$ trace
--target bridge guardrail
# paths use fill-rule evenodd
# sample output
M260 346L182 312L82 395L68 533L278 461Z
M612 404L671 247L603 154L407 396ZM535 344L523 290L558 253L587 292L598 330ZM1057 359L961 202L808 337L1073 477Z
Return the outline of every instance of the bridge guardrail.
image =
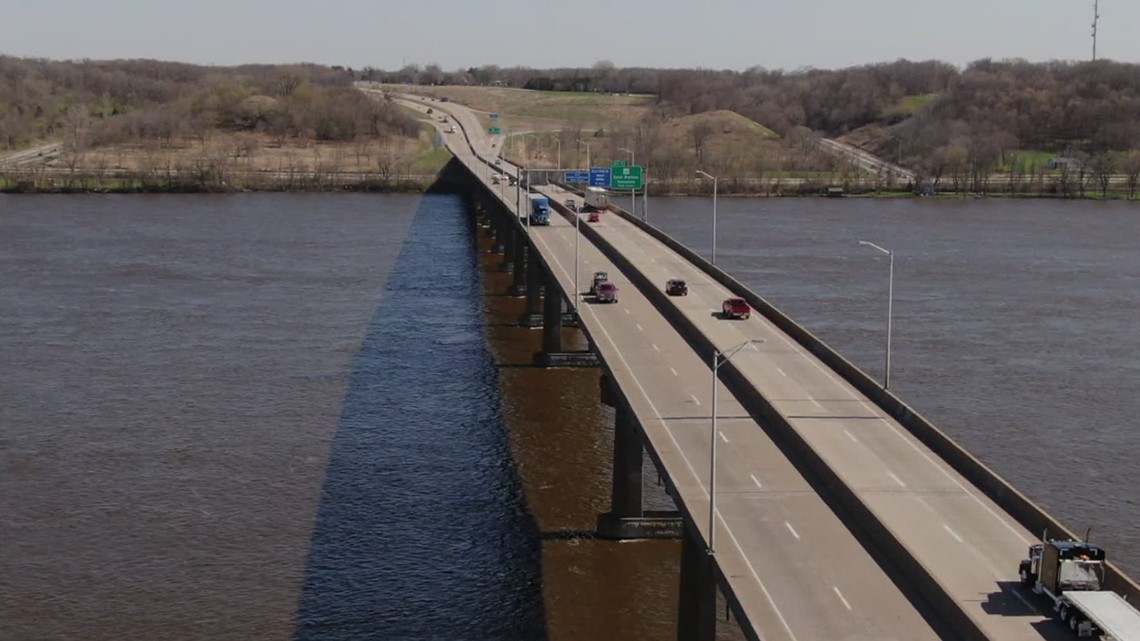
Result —
M1048 532L1049 537L1081 538L1015 488L1007 481L955 442L936 426L809 331L794 321L765 299L678 241L620 208L610 205L614 212L682 256L735 295L745 299L753 308L829 367L905 428L1028 530L1034 533ZM1121 571L1115 564L1109 563L1105 586L1120 594L1134 604L1140 604L1140 585ZM1018 559L1010 559L1010 569L1014 568Z

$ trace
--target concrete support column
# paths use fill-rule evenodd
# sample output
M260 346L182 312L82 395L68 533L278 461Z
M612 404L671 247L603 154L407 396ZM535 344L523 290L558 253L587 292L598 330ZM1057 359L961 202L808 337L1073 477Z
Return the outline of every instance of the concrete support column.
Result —
M492 247L493 253L503 253L505 248L506 239L510 228L508 222L504 220L504 216L500 214L498 215L493 215L495 234L495 240Z
M513 270L513 261L515 253L515 247L518 242L518 234L514 225L507 225L505 235L505 240L504 259L499 265L500 271L509 272Z
M526 309L519 321L521 326L528 327L537 327L542 323L541 286L543 278L542 269L533 247L528 247L528 253L526 269Z
M678 613L677 641L714 641L717 621L716 606L716 572L714 558L708 554L704 546L698 539L693 530L687 528L682 537L680 580L680 599Z
M558 286L553 277L548 275L544 297L543 332L543 351L549 354L560 353L562 349L562 307L561 303L562 297Z
M514 245L513 268L513 281L510 290L511 296L521 296L527 293L526 274L527 264L527 243L520 233L516 237Z
M616 408L615 422L611 504L611 514L619 518L639 518L643 516L642 490L643 449L640 436L634 426L628 411L623 405Z

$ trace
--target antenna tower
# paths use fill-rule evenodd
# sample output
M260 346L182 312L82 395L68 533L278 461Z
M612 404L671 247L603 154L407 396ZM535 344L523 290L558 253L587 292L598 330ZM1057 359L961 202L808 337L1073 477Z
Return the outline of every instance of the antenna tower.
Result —
M1092 39L1093 43L1092 54L1092 61L1096 62L1097 56L1097 33L1099 18L1099 0L1094 0L1094 18L1092 24Z

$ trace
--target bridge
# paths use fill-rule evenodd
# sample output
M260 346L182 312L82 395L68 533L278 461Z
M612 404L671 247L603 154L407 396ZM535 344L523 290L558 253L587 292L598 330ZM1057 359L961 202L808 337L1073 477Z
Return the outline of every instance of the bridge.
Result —
M689 249L624 210L616 209L590 224L560 204L573 194L556 180L498 158L503 138L487 136L477 114L462 106L403 96L396 98L411 109L448 113L457 130L432 119L471 183L469 197L513 275L512 294L527 297L521 324L543 327L543 351L534 357L541 365L601 367L601 401L616 408L611 511L599 518L599 533L616 538L676 534L682 538L678 639L712 640L716 622L716 596L719 589L747 638L768 641L859 641L949 639L1004 641L1072 639L1071 631L1050 618L1041 599L1020 583L1016 564L1045 530L1053 537L1077 537L900 400L762 298ZM676 518L644 511L642 501L642 455L649 454L677 507ZM581 293L594 271L607 271L619 288L619 304L606 306ZM548 226L531 226L519 217L529 209L526 189L547 194L558 213ZM743 296L756 312L748 320L730 321L718 317L722 299ZM1140 601L1140 586L1110 565L1108 586L1134 603ZM562 326L575 322L590 342L588 353L563 351ZM688 296L667 297L662 286L673 277L688 281ZM491 180L499 171L516 179L519 186Z

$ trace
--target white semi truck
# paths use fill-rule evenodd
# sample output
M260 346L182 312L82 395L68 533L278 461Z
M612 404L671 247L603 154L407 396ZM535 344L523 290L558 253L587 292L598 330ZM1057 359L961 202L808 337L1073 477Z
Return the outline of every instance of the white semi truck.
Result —
M1105 641L1140 641L1140 613L1119 594L1103 589L1106 557L1104 550L1098 546L1084 542L1068 540L1045 540L1029 547L1029 558L1021 561L1019 571L1022 584L1051 599L1055 615L1079 637L1086 638L1099 636Z

